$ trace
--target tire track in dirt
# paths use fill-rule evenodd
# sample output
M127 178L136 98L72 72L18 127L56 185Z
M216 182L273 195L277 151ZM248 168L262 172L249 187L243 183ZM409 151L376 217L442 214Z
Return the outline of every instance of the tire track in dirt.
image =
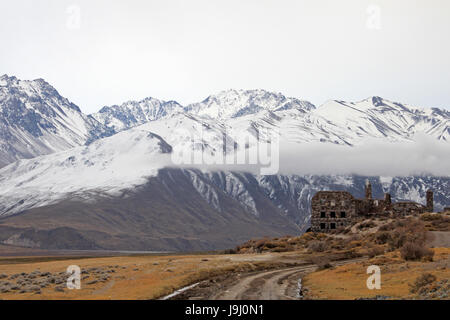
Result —
M300 266L261 272L245 275L239 279L231 283L222 284L220 292L213 292L217 290L210 290L214 293L200 295L196 294L194 289L192 293L186 292L183 298L187 300L191 298L209 300L275 300L298 299L297 295L298 289L298 280L306 274L317 270L317 265L311 264ZM359 258L357 259L351 259L332 263L333 266L337 266L355 262L359 262L365 260L365 258Z

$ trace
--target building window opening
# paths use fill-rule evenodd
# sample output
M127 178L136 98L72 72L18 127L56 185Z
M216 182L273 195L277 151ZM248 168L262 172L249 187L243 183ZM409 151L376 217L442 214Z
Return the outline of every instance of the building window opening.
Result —
M342 218L346 218L346 212L345 211L341 211L340 213L340 217Z
M336 229L336 224L335 223L331 223L330 225L330 229Z
M326 218L326 214L323 210L320 214L321 219L322 218Z
M321 223L320 225L320 229L323 229L321 230L326 229L326 224L325 223Z
M336 212L332 211L334 212L330 212L330 217L332 218L336 218Z

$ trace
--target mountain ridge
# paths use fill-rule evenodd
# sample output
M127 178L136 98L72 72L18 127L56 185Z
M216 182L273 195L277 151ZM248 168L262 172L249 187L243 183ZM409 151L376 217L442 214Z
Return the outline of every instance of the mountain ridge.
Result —
M302 233L308 228L310 220L310 199L318 190L347 190L357 197L363 197L366 179L371 180L374 198L381 198L385 192L391 192L393 202L406 199L424 203L426 190L431 187L435 192L435 205L439 207L448 206L450 178L430 177L378 177L356 176L286 176L280 175L259 177L248 173L236 172L205 172L189 169L162 169L141 186L126 190L121 195L111 196L92 194L87 198L72 195L56 202L24 210L20 214L0 218L0 243L51 249L98 249L121 250L209 250L231 248L246 239L268 236L282 236ZM68 239L80 239L76 243Z
M196 150L213 156L254 147L253 142L240 141L240 137L252 136L259 142L266 142L274 131L282 141L296 145L317 144L349 149L363 144L368 138L382 142L409 143L414 141L416 134L424 134L444 144L449 142L450 112L438 109L421 109L374 96L357 102L331 100L317 108L307 101L261 90L225 90L198 103L183 106L174 101L164 101L153 98L103 108L96 115L86 115L43 80L25 81L3 76L0 83L0 161L0 195L0 228L5 232L0 242L7 244L30 244L51 247L56 241L70 249L70 239L78 239L82 248L135 249L210 249L233 245L252 236L279 235L285 232L303 232L309 224L309 201L316 191L329 189L348 190L356 195L363 190L364 178L354 175L316 175L278 174L263 176L254 173L225 170L201 170L187 166L168 165L167 160L174 154ZM436 209L449 205L449 177L418 176L404 177L379 177L371 177L375 192L390 191L394 199L409 199L422 202L425 190L434 188ZM225 216L229 216L235 229L245 234L226 229L229 234L222 234L219 227L210 225L215 221L221 226L226 225ZM184 219L193 223L186 225L182 223L170 224L171 219ZM246 235L244 226L261 226ZM140 229L139 221L145 221L148 232ZM99 220L105 221L105 226L92 228ZM120 229L107 222L109 218L117 222ZM137 236L128 234L133 229L142 231ZM50 222L55 221L56 230L49 230ZM18 152L34 146L33 152ZM76 216L77 228L70 227ZM176 209L186 215L173 214ZM149 199L159 204L154 207ZM203 209L196 213L195 206ZM234 207L232 214L227 210Z
M111 130L93 118L81 112L80 108L59 94L57 90L44 80L40 79L29 81L3 75L0 80L0 167L19 159L30 158L64 150L80 145L88 143L100 138L114 134Z

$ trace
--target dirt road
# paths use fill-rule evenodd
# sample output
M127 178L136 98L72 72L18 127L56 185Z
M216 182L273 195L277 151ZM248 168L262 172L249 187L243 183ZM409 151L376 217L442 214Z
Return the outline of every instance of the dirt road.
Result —
M222 278L206 281L191 289L186 291L174 298L178 299L207 300L285 300L300 299L301 291L299 284L299 280L307 273L315 271L318 266L311 264L277 270L267 271L248 274L227 276ZM363 258L335 262L331 264L336 266L364 260Z
M306 267L298 267L285 270L280 270L260 273L255 275L249 276L243 279L223 292L221 292L210 298L214 299L227 300L279 300L294 298L286 293L288 286L294 287L303 273L314 271L315 266L310 266Z

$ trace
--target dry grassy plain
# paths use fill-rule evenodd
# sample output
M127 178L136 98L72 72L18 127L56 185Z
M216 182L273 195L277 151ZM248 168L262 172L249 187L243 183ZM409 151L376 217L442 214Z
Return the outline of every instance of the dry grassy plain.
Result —
M0 299L155 299L171 293L175 290L208 279L218 279L221 275L253 273L314 263L320 270L301 275L305 299L352 299L385 296L391 299L405 298L416 299L449 299L450 265L450 219L448 215L425 215L420 217L396 220L386 219L376 219L360 222L349 230L333 234L318 234L308 233L298 237L252 240L232 250L236 254L148 255L134 255L110 257L79 257L60 256L49 257L45 251L36 251L34 255L25 255L24 249L18 249L15 256L1 257L1 252L11 254L15 249L0 245ZM70 290L66 288L66 268L71 265L78 265L82 271L81 290ZM368 276L366 272L368 265L378 265L381 269L381 290L368 290L366 284ZM370 258L362 262L333 267L329 264L329 260L347 260L362 256ZM422 291L413 292L410 287L422 275L432 278L432 282L419 285ZM404 255L416 251L423 254L422 258L412 259ZM409 241L414 241L415 246L410 251L405 251ZM433 248L421 247L426 243Z
M24 285L20 285L14 290L0 293L0 299L154 299L170 293L177 289L207 278L229 272L246 272L273 268L280 266L289 265L289 262L283 263L273 262L289 259L289 254L280 260L278 254L269 253L261 255L214 255L132 256L89 258L68 258L60 257L56 258L42 257L16 257L0 258L0 274L6 276L0 283L5 281L14 284L17 280L10 280L11 276L25 273L25 279L34 271L38 276L31 280L35 283L46 282L47 286L42 288L38 292L20 292ZM64 273L69 265L78 265L84 272L80 290L70 290L65 287L65 281L60 275ZM48 281L53 275L64 280L60 285ZM39 276L48 273L52 276L43 277ZM63 291L56 291L58 287L64 287ZM100 280L106 276L106 281Z
M71 299L155 299L170 293L177 289L221 274L232 273L244 273L253 271L274 269L294 264L308 258L304 252L290 252L288 253L274 253L227 255L206 255L140 256L106 257L96 258L57 258L62 260L46 257L12 257L0 259L0 274L6 274L8 278L15 274L38 272L54 274L64 273L68 265L79 265L83 271L89 270L89 274L83 274L82 286L81 290L70 290L66 288L61 292L54 289L59 285L51 283L46 287L40 289L40 293L32 292L20 293L20 290L12 290L6 293L0 293L0 299L29 299L34 300ZM303 279L303 286L308 290L304 292L307 299L354 299L364 297L370 298L379 295L387 296L393 299L402 298L415 298L410 292L410 286L416 278L425 272L429 272L436 276L438 281L450 278L450 248L434 248L435 256L432 262L411 261L407 262L400 258L398 252L393 252L365 261L309 273ZM369 290L366 286L366 267L373 264L381 266L382 290ZM91 281L101 279L105 272L110 277L106 280L90 284ZM109 269L115 272L108 273ZM11 281L6 279L0 281Z

